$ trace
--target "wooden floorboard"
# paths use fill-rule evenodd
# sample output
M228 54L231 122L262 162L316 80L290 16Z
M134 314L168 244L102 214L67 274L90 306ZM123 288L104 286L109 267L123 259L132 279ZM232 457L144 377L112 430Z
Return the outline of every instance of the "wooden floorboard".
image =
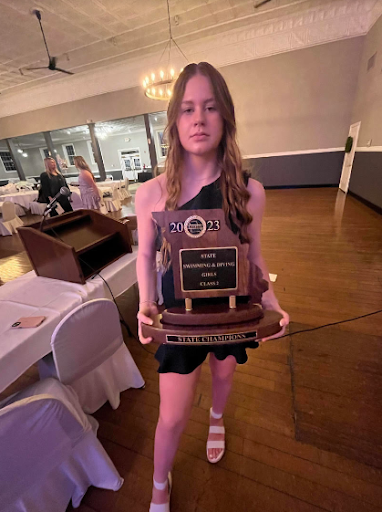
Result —
M196 391L190 420L182 437L174 468L174 484L171 512L222 512L236 510L275 512L382 512L382 425L381 421L382 375L382 314L304 333L298 331L348 319L380 309L382 301L382 217L352 197L346 197L336 189L315 189L267 191L267 207L263 225L263 251L271 273L278 274L274 286L281 303L291 316L290 336L263 344L258 350L248 351L248 363L238 367L225 413L225 424L227 431L227 451L219 465L211 465L206 461L205 446L208 429L208 410L211 404L211 379L208 361L203 364L201 378ZM84 512L148 512L150 498L154 439L159 403L158 377L154 346L143 346L126 335L125 340L146 382L145 390L128 390L122 394L120 407L114 412L107 403L95 415L100 424L98 436L126 482L119 492L90 488L78 510ZM5 282L29 270L29 262L17 237L1 237L0 242L0 279ZM137 292L135 287L117 299L128 325L136 333ZM0 399L38 380L35 365L1 394ZM124 214L130 214L134 205L127 205Z

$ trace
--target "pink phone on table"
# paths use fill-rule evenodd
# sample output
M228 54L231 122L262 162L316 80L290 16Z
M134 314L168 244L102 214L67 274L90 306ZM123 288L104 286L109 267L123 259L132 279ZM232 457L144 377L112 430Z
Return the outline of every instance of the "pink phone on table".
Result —
M44 316L37 316L33 317L25 317L19 318L16 322L12 324L11 328L28 328L37 327L42 324L42 322L47 318Z

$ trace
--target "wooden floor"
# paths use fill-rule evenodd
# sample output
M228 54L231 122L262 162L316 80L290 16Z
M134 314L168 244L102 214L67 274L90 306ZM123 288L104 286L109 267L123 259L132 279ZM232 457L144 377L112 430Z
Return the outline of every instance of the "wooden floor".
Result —
M175 461L171 512L224 512L228 511L297 512L367 512L382 511L382 433L381 410L382 386L382 314L268 342L255 351L250 351L248 363L237 368L233 388L226 411L227 453L217 466L206 462L205 447L208 428L208 410L211 404L211 385L208 365L204 363L191 417ZM267 210L263 225L263 252L271 272L278 275L275 288L281 304L291 315L291 332L353 318L382 308L382 217L354 199L332 188L267 191ZM125 511L148 512L151 487L153 442L159 404L157 364L153 356L155 347L143 347L135 340L126 337L126 342L146 381L145 390L128 390L122 394L121 406L115 412L107 404L94 415L100 423L99 437L126 482L118 493L91 488L77 511L120 512ZM136 297L134 290L130 290L117 300L129 325L135 329ZM0 274L17 255L17 242L0 240ZM32 368L2 395L8 394L36 380L36 369ZM22 265L14 274L23 270Z

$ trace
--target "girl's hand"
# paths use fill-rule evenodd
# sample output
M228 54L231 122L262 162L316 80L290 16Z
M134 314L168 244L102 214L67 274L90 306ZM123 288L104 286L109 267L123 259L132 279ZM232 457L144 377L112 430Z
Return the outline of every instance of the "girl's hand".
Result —
M153 323L152 316L158 315L158 310L157 306L155 302L147 302L141 304L137 315L138 323L138 331L139 339L142 344L147 344L152 341L152 337L147 338L143 337L142 332L142 323L150 325L154 324Z
M264 338L260 340L256 340L260 343L262 343L269 340L278 338L284 336L287 327L290 321L290 319L289 314L285 311L278 305L268 306L264 304L263 303L263 308L266 310L271 310L279 312L282 316L282 318L279 323L282 328L279 332L271 336Z

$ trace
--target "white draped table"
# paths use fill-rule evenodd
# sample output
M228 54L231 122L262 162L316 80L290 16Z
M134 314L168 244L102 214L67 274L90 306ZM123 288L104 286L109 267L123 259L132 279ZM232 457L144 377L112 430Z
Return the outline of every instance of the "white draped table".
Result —
M2 202L9 201L21 206L27 209L29 209L30 202L34 201L38 196L38 191L32 190L30 191L23 191L0 195L0 201Z
M32 271L0 287L0 392L13 382L31 366L51 351L50 342L51 336L55 328L64 316L80 304L96 298L112 298L108 287L98 275L88 279L85 285L47 278L38 276ZM136 267L137 247L133 246L133 253L125 255L101 271L101 275L107 281L115 298L131 287L136 281ZM38 328L15 329L10 326L20 318L26 316L46 316L45 320Z

